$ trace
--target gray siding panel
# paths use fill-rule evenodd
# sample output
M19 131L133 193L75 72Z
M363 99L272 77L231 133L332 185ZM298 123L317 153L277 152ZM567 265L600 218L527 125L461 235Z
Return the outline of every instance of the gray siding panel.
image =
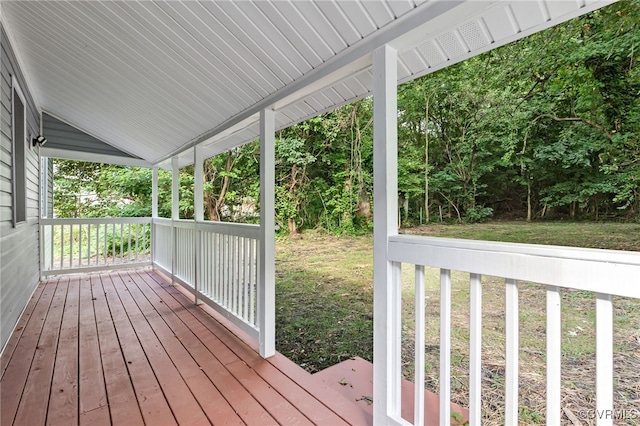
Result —
M43 133L48 141L46 147L60 149L84 152L107 155L111 155L130 158L136 158L127 153L123 152L100 140L89 135L84 132L43 112Z
M1 27L0 51L2 63L0 70L0 142L0 225L0 348L3 348L19 317L39 281L39 171L40 167L37 150L27 149L25 162L26 172L26 205L27 217L26 222L13 226L12 219L12 162L11 158L13 146L11 139L11 75L15 76L25 97L26 109L27 135L38 135L40 126L38 111L18 65L4 29Z

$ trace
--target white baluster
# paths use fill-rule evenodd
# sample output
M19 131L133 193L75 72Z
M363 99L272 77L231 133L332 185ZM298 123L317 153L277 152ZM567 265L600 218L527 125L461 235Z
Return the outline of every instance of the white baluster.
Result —
M482 397L481 392L482 370L482 286L481 275L477 274L470 274L470 361L469 384L470 406L469 412L470 424L477 425L481 425L481 405Z
M519 345L519 318L518 295L518 286L517 281L510 279L506 279L506 314L505 318L506 336L506 355L505 378L505 421L507 425L518 425L518 405L519 401L518 397Z
M424 425L425 412L424 401L425 365L425 335L426 331L425 322L425 277L424 266L416 264L415 269L415 376L414 425Z

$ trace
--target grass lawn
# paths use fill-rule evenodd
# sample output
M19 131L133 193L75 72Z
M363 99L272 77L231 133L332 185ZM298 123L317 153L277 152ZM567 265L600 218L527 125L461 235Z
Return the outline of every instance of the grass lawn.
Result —
M279 240L276 246L277 290L277 349L310 372L315 372L356 355L372 361L373 292L372 287L372 237L336 237L309 230L299 237ZM474 225L433 225L410 229L406 233L435 236L640 251L640 224L604 223L562 223L494 222ZM584 408L593 408L595 396L595 302L593 294L579 291L564 291L563 296L562 350L563 354L563 406L575 414ZM522 424L545 423L545 286L520 282L520 415ZM483 411L486 424L503 424L504 386L504 279L483 276ZM616 409L640 409L640 300L614 298L614 304ZM452 399L468 406L469 274L454 272L452 276ZM427 271L427 350L426 387L438 392L439 329L439 271L431 269ZM413 376L413 266L403 264L403 372L410 381ZM636 424L640 419L625 419L626 424Z

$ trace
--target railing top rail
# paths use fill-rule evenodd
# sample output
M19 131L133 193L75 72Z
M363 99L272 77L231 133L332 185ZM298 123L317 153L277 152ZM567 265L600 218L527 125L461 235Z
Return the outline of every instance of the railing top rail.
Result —
M220 222L198 222L197 226L199 230L216 233L223 233L225 234L242 236L257 239L260 237L260 225L238 223Z
M427 245L437 247L447 247L481 251L502 252L507 252L515 254L523 254L547 257L610 263L621 263L633 265L640 265L640 252L561 246L531 244L459 239L438 237L430 237L407 235L397 235L389 238L389 242L402 242L408 244Z
M607 250L510 243L399 235L389 238L390 260L462 271L570 288L636 298L640 298L640 253Z
M178 228L189 229L196 229L201 231L225 234L251 238L259 239L260 226L253 224L211 221L197 222L185 219L174 220L163 218L155 218L152 222L165 226L170 226L172 225Z
M153 218L152 221L155 224L168 225L169 227L172 223L173 222L172 219L168 218Z
M65 225L88 224L144 224L151 223L152 219L149 217L115 217L111 218L40 218L40 225Z

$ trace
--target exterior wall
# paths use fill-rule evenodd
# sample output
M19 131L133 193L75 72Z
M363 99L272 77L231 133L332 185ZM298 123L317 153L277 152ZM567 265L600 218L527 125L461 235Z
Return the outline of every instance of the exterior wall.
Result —
M12 217L12 125L11 110L12 76L16 77L25 98L27 127L26 138L40 134L40 117L18 65L4 28L1 31L0 114L0 348L3 348L17 321L39 281L39 187L40 163L37 150L26 147L26 221L14 227Z
M137 158L114 147L54 117L47 113L43 112L42 116L43 124L43 133L47 138L46 148L51 149L56 149L95 154L118 156L132 158Z

